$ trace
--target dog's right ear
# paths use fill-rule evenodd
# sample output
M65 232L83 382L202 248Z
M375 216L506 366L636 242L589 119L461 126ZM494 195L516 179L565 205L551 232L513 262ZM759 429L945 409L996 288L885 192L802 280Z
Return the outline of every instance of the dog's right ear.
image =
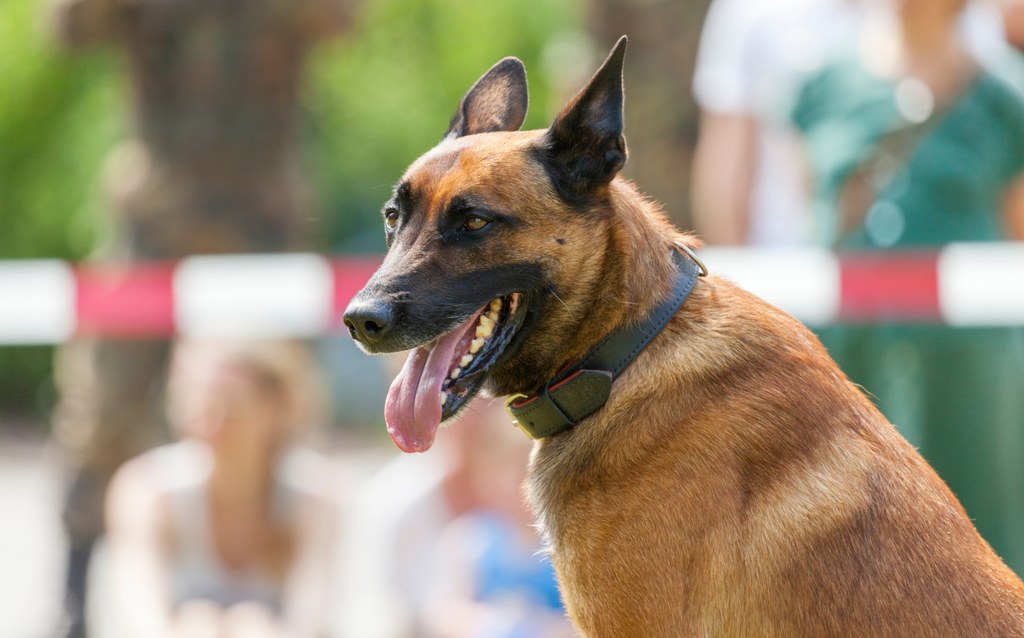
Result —
M507 57L496 64L477 80L465 95L451 121L443 139L450 139L479 133L518 130L524 121L528 106L528 91L525 67L519 59L512 57Z
M565 105L547 132L543 154L548 173L560 195L569 201L585 200L594 190L608 184L622 168L627 158L625 139L623 135L624 121L623 61L627 43L627 37L622 35L601 67L585 87Z

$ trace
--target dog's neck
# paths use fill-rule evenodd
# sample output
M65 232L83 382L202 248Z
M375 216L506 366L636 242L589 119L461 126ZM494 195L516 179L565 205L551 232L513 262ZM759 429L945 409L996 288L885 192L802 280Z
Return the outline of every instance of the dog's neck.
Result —
M664 326L688 295L701 268L693 255L681 257L678 248L687 246L687 238L676 232L656 206L643 198L629 182L616 180L611 186L604 210L590 211L603 219L604 252L596 254L591 266L601 274L583 296L590 300L576 325L565 333L574 337L546 375L541 376L532 391L517 394L509 404L516 421L533 438L547 437L570 428L605 403L614 380Z
M677 243L690 244L693 240L675 229L667 220L658 205L643 197L632 183L621 178L613 181L609 187L610 222L606 238L606 261L601 289L616 291L612 296L594 300L592 322L600 326L603 333L585 345L584 351L588 350L607 334L642 319L669 294L676 270L668 256Z
M676 244L694 245L695 240L675 229L666 219L657 205L643 198L631 183L617 178L608 187L608 192L593 209L585 211L566 211L566 215L591 215L592 242L576 282L579 286L573 289L574 296L549 300L560 313L557 321L545 326L548 340L559 339L558 344L549 346L539 357L518 368L501 394L531 396L540 391L563 370L582 359L612 332L639 322L670 294L676 273L670 254Z
M553 436L571 429L606 404L615 380L666 326L686 300L704 269L697 257L685 246L671 252L679 270L674 279L671 293L649 312L641 321L621 328L611 334L581 360L569 366L548 382L543 392L508 402L509 410L518 425L533 439Z

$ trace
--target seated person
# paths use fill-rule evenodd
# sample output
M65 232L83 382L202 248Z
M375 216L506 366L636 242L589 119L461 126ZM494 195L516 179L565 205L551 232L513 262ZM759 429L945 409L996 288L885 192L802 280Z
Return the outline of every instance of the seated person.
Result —
M426 634L433 638L566 638L577 635L567 618L563 607L553 566L525 500L524 488L531 442L522 432L512 426L503 411L482 408L480 399L471 408L486 416L486 423L472 424L478 428L471 453L483 462L471 478L482 496L470 509L450 522L442 531L433 554L431 586L425 613Z
M460 414L458 421L439 435L434 448L426 455L397 454L368 482L355 501L346 522L343 593L335 610L341 635L351 638L559 638L576 636L562 608L552 564L545 553L522 492L532 442L510 422L501 402L478 398Z
M325 461L312 452L294 447L293 440L315 411L312 357L302 345L291 343L235 343L189 342L178 345L173 356L168 387L168 418L182 438L177 442L148 452L127 463L113 479L107 498L108 538L114 614L128 636L166 637L310 637L320 635L329 589L329 571L335 516L332 476Z

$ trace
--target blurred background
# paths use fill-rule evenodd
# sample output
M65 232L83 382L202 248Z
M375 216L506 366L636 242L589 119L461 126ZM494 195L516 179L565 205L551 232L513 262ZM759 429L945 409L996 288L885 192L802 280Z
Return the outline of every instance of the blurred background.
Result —
M364 357L332 316L277 336L225 319L213 329L176 328L159 291L180 295L180 261L208 255L324 254L329 266L299 265L334 281L334 303L367 276L384 247L378 211L405 166L438 141L462 94L495 60L514 54L526 63L532 96L526 128L542 128L591 75L619 34L628 34L626 131L631 155L625 171L683 228L694 228L708 243L707 260L745 284L743 263L802 264L806 254L833 254L841 271L830 307L806 309L808 299L828 305L809 280L785 279L779 295L750 286L811 324L841 365L949 482L988 541L1019 574L1024 568L1024 322L998 302L1018 303L1024 218L1024 3L1008 0L506 0L470 4L441 0L3 0L0 17L0 566L0 636L572 636L519 491L529 446L499 406L478 402L425 456L400 457L383 429L383 397L402 360ZM5 336L36 290L24 273L60 267L72 273L72 327L53 336ZM957 315L938 263L963 241L1011 288L992 288L994 315ZM280 262L246 262L268 277L237 288L271 286Z

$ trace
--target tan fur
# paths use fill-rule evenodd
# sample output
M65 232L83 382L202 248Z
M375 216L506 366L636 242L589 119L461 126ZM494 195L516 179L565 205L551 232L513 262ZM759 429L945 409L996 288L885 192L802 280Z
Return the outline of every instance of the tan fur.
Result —
M679 314L619 379L605 408L568 433L539 442L533 458L529 495L547 531L570 615L587 636L1024 636L1024 586L981 539L946 486L829 358L815 338L798 322L724 280L712 277L701 281ZM657 302L666 275L664 262L650 263L635 248L659 237L663 252L674 239L658 216L626 184L616 183L618 212L632 217L621 237L609 232L602 240L627 257L623 277L599 296L647 309Z

